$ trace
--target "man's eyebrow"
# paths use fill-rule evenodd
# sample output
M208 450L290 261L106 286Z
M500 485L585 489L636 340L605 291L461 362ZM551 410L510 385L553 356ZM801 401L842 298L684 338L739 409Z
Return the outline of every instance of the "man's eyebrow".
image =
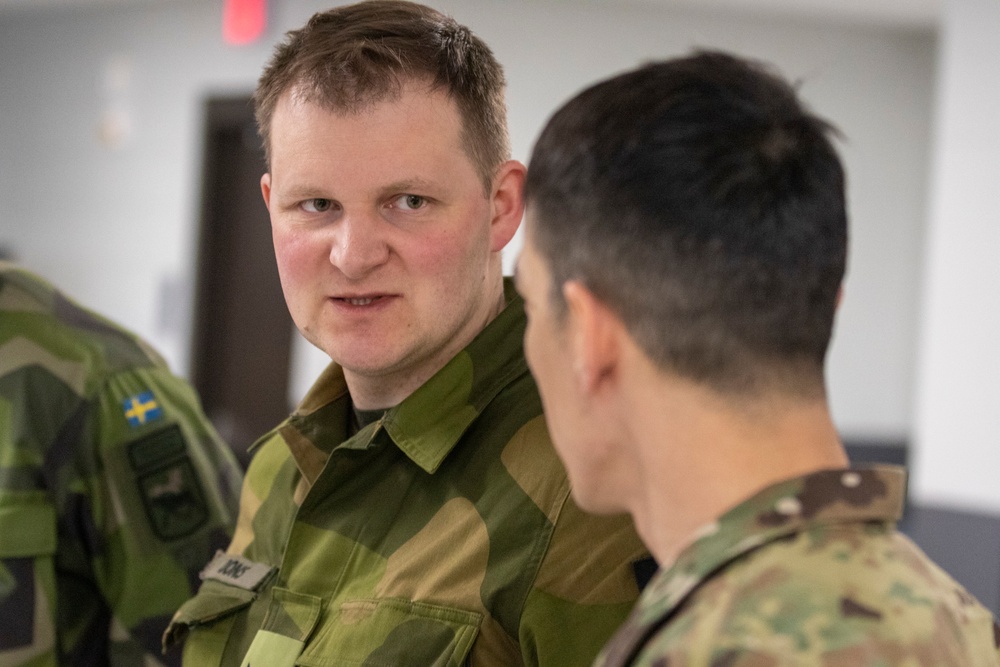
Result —
M329 194L323 192L318 188L310 186L297 186L284 191L284 198L292 200L319 199L330 199Z
M391 194L403 192L434 190L436 186L433 182L422 178L416 177L409 179L405 179L387 184L378 188L382 191Z

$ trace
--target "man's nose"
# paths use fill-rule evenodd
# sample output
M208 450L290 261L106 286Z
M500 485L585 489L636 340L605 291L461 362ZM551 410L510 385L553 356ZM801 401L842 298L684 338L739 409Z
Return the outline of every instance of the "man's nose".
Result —
M384 237L382 227L385 223L376 216L356 213L343 216L337 225L338 229L332 244L329 260L349 279L361 279L372 271L386 262L389 256L389 249Z

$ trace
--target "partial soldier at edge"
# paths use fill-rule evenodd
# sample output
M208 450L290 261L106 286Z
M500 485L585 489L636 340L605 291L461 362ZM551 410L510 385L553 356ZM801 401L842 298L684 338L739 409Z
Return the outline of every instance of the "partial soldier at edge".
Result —
M233 454L211 426L192 387L169 370L159 355L138 337L67 298L40 277L10 263L0 261L0 663L6 667L23 665L124 666L177 664L179 659L161 657L160 638L175 608L195 590L203 562L230 540L234 527L242 474Z

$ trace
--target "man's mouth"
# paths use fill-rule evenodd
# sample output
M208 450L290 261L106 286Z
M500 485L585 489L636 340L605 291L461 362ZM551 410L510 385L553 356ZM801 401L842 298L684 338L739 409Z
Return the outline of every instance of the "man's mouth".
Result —
M385 295L376 295L372 296L344 297L334 297L334 300L354 306L366 306L386 298Z

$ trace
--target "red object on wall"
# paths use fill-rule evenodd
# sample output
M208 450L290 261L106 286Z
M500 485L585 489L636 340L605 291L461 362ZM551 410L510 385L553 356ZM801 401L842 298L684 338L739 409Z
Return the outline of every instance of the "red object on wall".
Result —
M262 35L266 24L267 6L267 0L224 0L223 19L223 38L226 43L236 45L243 45L252 43Z

